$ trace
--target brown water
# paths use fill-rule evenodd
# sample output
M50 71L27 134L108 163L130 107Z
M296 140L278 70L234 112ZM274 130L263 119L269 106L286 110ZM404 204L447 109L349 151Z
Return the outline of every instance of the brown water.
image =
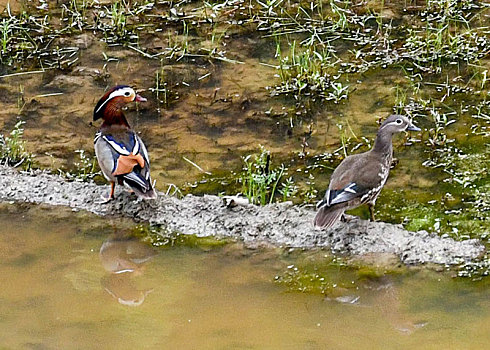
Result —
M275 276L282 275L301 259L308 259L307 253L291 256L283 252L264 249L247 250L235 243L213 248L196 245L155 249L129 236L132 224L127 221L103 219L58 208L38 207L22 207L4 204L0 211L0 273L2 280L0 291L0 349L328 349L486 349L490 340L490 293L486 282L475 283L451 278L448 274L425 271L358 280L354 288L344 288L328 295L293 292L285 285L275 283ZM329 273L341 283L348 284L351 275L333 267Z

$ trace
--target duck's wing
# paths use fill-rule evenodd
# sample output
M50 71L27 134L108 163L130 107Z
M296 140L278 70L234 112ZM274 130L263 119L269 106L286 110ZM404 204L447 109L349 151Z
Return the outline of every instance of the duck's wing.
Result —
M380 163L371 161L369 157L356 157L352 156L345 159L336 169L332 175L330 184L322 201L318 203L317 207L327 207L342 203L346 203L357 199L357 205L367 202L373 193L378 193L384 182L384 178L382 168Z
M156 198L156 193L153 189L151 181L149 159L147 150L142 140L133 131L129 131L123 134L97 133L95 140L95 149L97 158L100 166L106 178L112 181L119 180L134 191L138 196L146 198Z
M338 189L328 189L322 201L318 203L317 207L327 206L331 206L337 204L350 201L359 197L362 197L363 194L366 193L366 189L360 188L355 182L351 182L346 186L342 188Z
M113 175L113 171L119 155L118 153L114 151L112 147L102 138L102 132L97 132L94 139L94 147L97 160L102 172L104 176L107 180L115 182L116 180L115 176Z

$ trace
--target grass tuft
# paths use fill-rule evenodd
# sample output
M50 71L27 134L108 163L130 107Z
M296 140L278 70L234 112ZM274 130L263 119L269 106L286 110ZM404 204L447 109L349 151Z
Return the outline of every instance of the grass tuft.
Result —
M249 155L243 158L245 165L238 179L238 180L242 185L242 191L251 203L263 205L273 203L278 185L286 169L283 164L277 169L272 168L271 159L271 154L262 146L260 146L260 153L253 157ZM283 197L285 193L290 194L289 190L286 192L283 191Z
M23 169L29 170L32 166L34 157L32 153L28 152L26 148L26 142L23 138L24 129L22 127L25 122L23 121L18 121L8 136L2 135L0 133L0 160L2 164L15 167L22 166Z

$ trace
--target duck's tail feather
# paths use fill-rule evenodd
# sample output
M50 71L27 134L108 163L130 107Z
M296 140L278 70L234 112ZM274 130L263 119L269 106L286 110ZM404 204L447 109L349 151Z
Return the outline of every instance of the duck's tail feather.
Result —
M330 228L334 225L344 212L346 208L335 208L323 206L318 211L315 217L314 222L314 226L324 229Z
M157 199L157 193L153 187L151 182L151 178L146 179L139 173L134 171L128 174L123 174L122 179L123 184L135 192L138 197L144 199Z

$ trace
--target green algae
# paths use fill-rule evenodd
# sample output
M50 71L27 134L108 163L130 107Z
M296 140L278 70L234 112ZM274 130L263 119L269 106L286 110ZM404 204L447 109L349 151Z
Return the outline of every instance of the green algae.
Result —
M418 196L417 202L406 190L403 194L405 199L401 198L395 199L396 194L392 194L391 198L398 202L408 201L405 205L401 205L397 214L410 220L407 228L412 230L423 229L445 233L457 239L462 239L470 237L486 240L490 234L489 227L490 218L489 213L490 206L489 195L490 176L487 169L490 164L489 153L490 147L482 145L484 152L480 153L481 147L463 150L452 146L435 153L426 165L440 170L443 175L441 181L437 186L437 192L433 189L427 189L432 196L422 195L427 201L425 205ZM440 195L434 196L434 192Z
M356 290L367 283L376 281L386 276L395 277L399 275L406 275L410 272L408 268L397 263L393 257L383 257L378 255L374 262L369 262L370 259L366 257L354 260L345 257L332 255L323 250L308 252L295 252L286 254L284 259L291 262L282 273L275 276L276 283L286 286L289 292L302 292L320 294L334 298L344 294L350 290Z
M222 247L231 242L231 239L220 238L212 236L202 237L192 234L183 234L176 232L171 232L161 226L149 225L137 225L133 230L132 234L135 237L156 247L168 248L175 247L179 247L198 248L204 250L209 250Z

